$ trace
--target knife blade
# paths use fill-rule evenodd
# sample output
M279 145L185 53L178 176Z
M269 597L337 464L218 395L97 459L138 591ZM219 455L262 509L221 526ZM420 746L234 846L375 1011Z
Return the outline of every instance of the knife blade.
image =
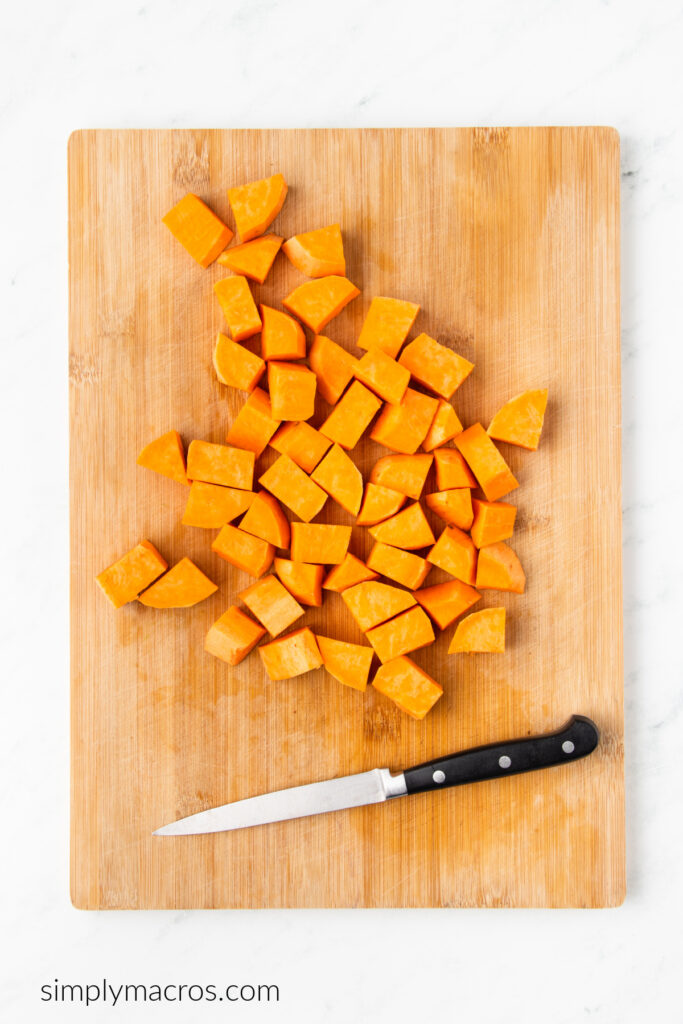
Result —
M551 767L584 758L595 750L600 735L595 724L586 716L574 715L561 729L547 734L500 742L469 749L429 761L394 775L384 768L266 793L199 812L157 829L152 835L159 836L197 835L244 828L378 803L401 796L437 790Z

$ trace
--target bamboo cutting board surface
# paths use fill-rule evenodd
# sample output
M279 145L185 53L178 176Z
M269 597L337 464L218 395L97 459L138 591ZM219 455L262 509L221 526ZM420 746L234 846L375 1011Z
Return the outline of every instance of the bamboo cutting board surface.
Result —
M69 151L72 605L72 900L81 908L612 906L624 898L619 302L619 146L617 133L605 128L271 131L84 131L71 136ZM224 325L211 285L228 271L197 266L161 223L161 217L186 191L195 191L233 226L226 189L279 170L291 189L272 230L285 237L339 220L344 233L348 276L363 292L324 332L352 350L372 295L412 299L423 307L415 328L446 342L477 365L452 401L464 424L488 420L504 401L525 388L549 386L550 398L544 434L536 454L501 445L521 485L509 498L519 509L513 545L528 574L525 596L487 592L478 607L505 604L510 620L506 655L446 656L453 627L413 658L444 685L445 694L423 723L411 720L370 687L365 695L344 687L321 670L288 682L268 682L256 652L234 669L203 652L204 633L250 579L210 553L214 533L180 525L187 489L135 465L142 445L173 427L185 438L221 442L245 395L217 383L212 367L213 338ZM546 771L237 833L153 839L154 828L201 809L258 793L376 767L401 768L469 746L556 729L573 713L588 714L602 731L599 749L588 760ZM161 611L132 604L116 612L97 589L94 576L144 537L156 544L170 564L187 554L221 587L218 593L192 610ZM331 594L301 622L328 636L362 642L339 596ZM280 255L256 299L276 305L303 277ZM364 439L355 452L365 476L383 449ZM320 520L350 522L330 499ZM356 528L351 548L366 555L371 538ZM427 584L447 578L434 569Z

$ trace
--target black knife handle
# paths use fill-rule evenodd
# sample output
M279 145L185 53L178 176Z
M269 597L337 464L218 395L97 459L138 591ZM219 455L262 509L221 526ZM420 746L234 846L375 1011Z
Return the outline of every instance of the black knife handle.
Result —
M546 768L582 758L590 754L598 744L599 732L595 724L587 717L575 715L559 730L550 734L507 741L469 749L452 755L433 760L404 771L407 794L437 790L452 786L499 778L510 775Z

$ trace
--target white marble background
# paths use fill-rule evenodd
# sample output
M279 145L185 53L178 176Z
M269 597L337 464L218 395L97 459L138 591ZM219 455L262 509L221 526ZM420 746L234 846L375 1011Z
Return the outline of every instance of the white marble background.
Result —
M0 22L0 412L4 450L0 575L2 818L0 1015L6 1021L148 1019L199 1021L222 1012L235 1021L539 1023L681 1021L680 987L683 832L680 777L683 770L682 467L682 191L683 5L680 0L483 0L350 0L338 5L319 0L119 0L5 1ZM620 129L623 151L623 420L629 896L617 911L302 912L88 913L73 911L67 895L68 822L66 141L71 130L83 127L276 127L607 123ZM94 981L101 976L126 981L273 981L281 986L281 1003L80 1009L40 1003L40 985L52 981Z

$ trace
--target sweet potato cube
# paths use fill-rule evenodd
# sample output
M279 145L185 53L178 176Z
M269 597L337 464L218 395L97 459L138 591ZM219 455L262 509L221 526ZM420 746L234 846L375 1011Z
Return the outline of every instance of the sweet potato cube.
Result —
M320 512L327 499L327 494L301 469L286 455L281 455L265 472L259 479L259 483L304 521L308 522Z
M264 360L293 360L304 359L306 355L306 340L303 330L298 322L287 314L261 303L259 309L262 322L261 343L261 355Z
M392 489L414 499L419 499L433 459L432 454L406 455L399 454L381 457L372 469L370 479L372 483Z
M435 639L433 628L427 615L421 607L415 606L386 622L367 631L366 636L374 648L381 662L384 663L432 643Z
M266 630L244 613L236 606L231 606L210 628L205 639L204 650L233 666L239 664L265 635Z
M539 389L526 391L509 400L496 414L489 425L487 432L490 437L531 450L537 450L543 425L548 393L547 389Z
M282 174L278 173L267 178L251 182L228 190L228 198L235 219L241 242L245 243L263 234L273 221L283 206L287 193L287 185Z
M342 448L334 444L311 475L311 479L316 483L345 510L355 517L358 513L363 495L363 481L362 476L355 464Z
M474 517L472 500L470 488L456 488L448 490L435 492L427 495L425 499L428 507L445 522L466 531L470 530Z
M220 265L228 267L233 273L242 275L261 284L266 280L276 256L283 242L283 238L272 234L268 234L249 242L238 245L228 249L219 256L217 261Z
M184 448L182 440L177 431L170 430L144 447L137 458L137 465L150 469L179 483L188 484Z
M463 427L455 411L449 402L441 400L427 435L422 443L423 451L430 452L445 444L463 431Z
M187 470L189 479L247 490L252 489L255 458L254 453L240 448L196 440L189 444L187 460Z
M290 541L290 531L289 522L275 497L266 491L260 491L254 498L240 523L240 529L269 542L276 548L288 548Z
M148 540L143 540L121 558L97 575L96 581L106 596L117 609L136 599L138 595L168 568L167 563L154 546Z
M272 563L275 549L273 545L244 531L231 525L224 525L212 543L212 550L220 557L256 578L262 576L268 569Z
M413 590L421 587L431 569L431 564L425 559L408 551L397 548L381 542L375 542L367 561L368 567L380 574Z
M398 405L385 404L374 426L370 436L375 441L399 453L410 454L415 453L426 437L438 408L438 401L411 388L407 388L401 401Z
M268 380L273 417L279 421L288 420L300 421L309 419L314 414L317 383L316 375L302 364L272 361L268 363Z
M213 363L218 380L222 383L248 392L252 392L265 371L266 367L264 360L241 345L219 332L213 351Z
M365 430L381 406L381 400L359 382L354 381L320 428L320 432L347 450L354 448Z
M464 488L474 488L478 485L474 476L461 453L455 449L445 447L434 450L434 459L436 471L437 483L439 491Z
M467 462L483 491L487 501L497 501L519 485L504 459L486 432L480 424L475 424L456 437L454 443Z
M307 562L325 564L338 564L342 562L346 555L351 536L351 526L303 523L293 522L291 526L291 553L293 561Z
M471 614L458 623L454 635L448 648L448 653L503 653L505 649L505 630L506 612L504 607L488 608Z
M410 381L410 372L389 356L381 348L373 347L356 363L354 370L354 377L387 402L396 404L401 402Z
M273 564L276 572L281 581L287 589L298 602L304 605L318 607L322 604L322 584L324 569L322 564L313 564L298 562L276 557Z
M311 370L316 374L318 385L318 391L329 404L335 404L339 399L353 377L353 369L356 362L352 354L324 335L316 335L309 351L309 362Z
M492 589L517 593L523 593L525 588L525 574L517 555L508 545L502 542L498 542L487 546L480 549L477 563L476 586L481 589Z
M295 267L310 278L320 278L330 275L345 276L346 268L340 224L332 225L296 235L286 241L282 250Z
M376 579L379 574L367 566L363 561L348 551L343 561L331 569L324 581L323 588L340 593L349 588L363 582Z
M148 588L139 595L138 600L143 605L159 609L191 607L215 593L218 588L189 558L184 557Z
M474 364L457 354L451 349L423 333L408 344L401 354L399 362L408 369L415 379L445 400L449 400L454 392L474 369Z
M261 329L261 321L247 279L241 275L218 280L214 285L214 290L230 330L231 337L236 342L242 341L258 333Z
M340 641L315 634L325 668L332 676L345 685L361 691L366 691L369 673L374 653L372 647Z
M302 469L310 475L333 443L305 421L300 422L288 421L282 425L270 442L271 446L281 454L286 454Z
M345 306L361 293L345 276L331 275L307 282L294 289L283 301L285 308L300 319L317 335L330 321L340 313Z
M356 521L357 525L371 526L391 517L402 507L406 499L406 495L392 489L370 482L366 484L363 502Z
M193 481L182 519L182 525L206 528L219 528L246 512L255 497L254 492L211 484L200 481Z
M304 627L261 646L259 650L266 672L272 681L289 679L304 674L323 665L323 660L315 636L309 627Z
M446 628L461 615L481 599L481 595L472 587L457 579L414 591L414 596L441 630Z
M517 508L510 504L502 502L489 502L476 499L472 501L474 517L470 532L474 543L478 549L510 538L513 534Z
M418 720L422 720L442 695L444 688L410 659L402 655L381 665L374 678L372 685L381 693L393 701L398 708Z
M407 550L414 550L433 545L435 540L434 535L419 502L415 502L388 519L370 528L369 532L374 540Z
M469 535L455 526L447 526L442 533L434 546L427 555L427 559L432 563L456 578L470 585L474 585L476 576L477 551Z
M283 585L276 576L269 575L259 579L237 595L272 636L276 636L288 627L305 613L302 607Z
M204 268L209 266L229 243L233 236L231 229L193 193L187 193L161 220L191 256Z
M226 440L230 444L243 449L251 451L257 456L263 452L271 438L280 425L280 421L273 417L270 396L260 388L256 387L248 398L229 429Z
M416 604L414 597L407 591L376 581L369 581L360 583L342 591L342 598L361 630L365 632L388 620Z
M392 358L396 357L418 314L420 306L414 303L385 297L373 297L357 343L359 348L369 350L376 346Z

